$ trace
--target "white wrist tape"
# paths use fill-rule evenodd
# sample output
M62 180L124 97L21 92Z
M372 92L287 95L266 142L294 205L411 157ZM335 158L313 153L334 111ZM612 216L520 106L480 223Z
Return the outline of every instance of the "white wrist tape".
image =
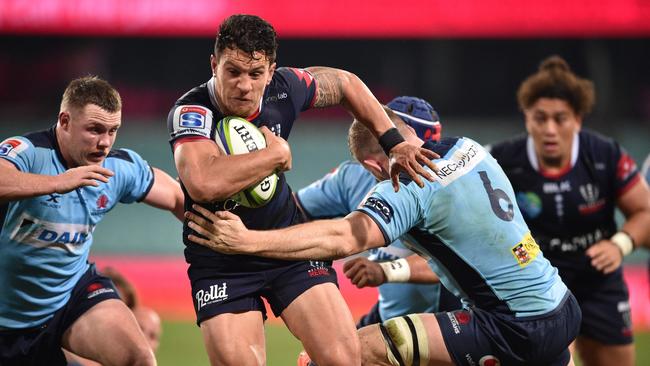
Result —
M388 282L407 282L410 278L410 267L407 260L405 258L401 258L393 261L379 263L381 267L384 272Z
M630 253L634 250L634 242L630 235L625 232L620 231L610 238L610 239L614 244L618 246L624 257Z

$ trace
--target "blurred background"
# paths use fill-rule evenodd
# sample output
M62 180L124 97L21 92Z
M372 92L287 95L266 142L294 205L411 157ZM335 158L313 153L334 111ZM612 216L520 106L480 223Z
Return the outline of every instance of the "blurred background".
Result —
M62 92L71 79L93 73L111 82L123 95L123 122L115 147L132 147L153 165L175 175L166 126L166 115L177 97L210 77L209 58L218 26L226 16L237 13L257 14L272 23L279 34L278 66L332 66L355 72L384 103L398 95L413 95L428 99L441 115L444 135L466 135L486 144L524 132L523 120L514 97L520 81L536 70L542 59L555 53L565 58L578 75L594 80L598 103L584 125L618 140L640 164L650 151L650 0L592 0L523 2L511 0L404 0L399 2L383 0L312 1L282 0L156 0L1 0L0 5L0 138L48 127L55 123ZM140 205L118 206L96 230L93 257L101 265L112 265L132 280L141 295L142 302L159 310L166 324L159 356L160 365L207 364L199 331L192 323L193 314L180 237L180 224L169 215ZM289 140L295 164L287 179L296 190L321 177L349 156L345 134L351 119L341 108L305 112L296 123ZM626 275L631 289L634 326L645 337L637 341L650 344L644 332L650 331L650 310L646 251L641 250L626 259ZM299 346L272 318L269 332L269 365L293 363ZM374 290L359 292L341 278L341 287L356 316L366 311L374 301Z

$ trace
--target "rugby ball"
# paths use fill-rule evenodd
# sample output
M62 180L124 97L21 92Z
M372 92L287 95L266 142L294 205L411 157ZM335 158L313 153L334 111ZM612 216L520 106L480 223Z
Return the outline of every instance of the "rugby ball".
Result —
M215 137L215 141L222 151L229 155L233 155L246 154L266 147L266 141L262 132L254 125L248 121L242 118L234 116L228 116L219 121L216 127ZM230 199L243 206L251 208L255 208L263 206L272 199L276 189L278 180L277 174L273 173L255 184L234 195Z

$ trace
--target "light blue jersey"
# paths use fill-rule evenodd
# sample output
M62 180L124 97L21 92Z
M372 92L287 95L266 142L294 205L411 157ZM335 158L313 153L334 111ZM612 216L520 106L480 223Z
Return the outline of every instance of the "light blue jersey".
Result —
M345 216L356 209L377 181L362 165L354 161L344 161L335 170L317 181L297 192L298 199L306 214L312 219L339 217ZM440 285L397 283L387 283L378 287L379 295L379 312L382 320L411 313L436 312L438 308L440 293ZM415 253L409 249L398 239L386 247L369 250L368 255L369 260L382 261L393 260L406 257Z
M76 283L89 267L87 261L95 226L118 202L129 203L143 199L153 184L153 172L147 163L133 151L123 149L111 151L102 166L116 173L107 183L99 182L99 187L82 187L65 194L55 193L7 203L0 206L0 294L0 328L24 328L37 326L49 320L55 312L66 304ZM54 128L4 140L0 146L0 157L12 163L22 172L55 176L67 170L56 140Z
M373 218L381 229L388 243L407 233L418 251L427 254L434 262L434 269L447 289L462 299L466 305L473 305L483 309L521 317L545 314L555 309L568 292L557 271L543 255L533 238L518 208L511 185L500 166L480 144L468 138L447 138L436 144L427 143L423 146L436 152L442 157L435 161L440 170L434 183L425 181L426 187L420 188L408 178L402 178L399 192L395 193L390 181L380 182L359 209Z

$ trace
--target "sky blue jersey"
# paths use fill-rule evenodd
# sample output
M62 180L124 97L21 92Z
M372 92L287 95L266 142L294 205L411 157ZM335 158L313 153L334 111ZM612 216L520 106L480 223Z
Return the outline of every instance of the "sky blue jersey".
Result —
M37 326L49 320L55 312L66 304L77 281L89 267L87 261L95 226L118 202L129 203L143 199L149 191L154 181L152 169L137 153L124 149L112 150L102 165L116 174L106 183L99 182L99 187L82 187L65 194L56 193L0 204L0 294L0 328L24 328ZM53 176L65 172L67 168L60 152L53 128L7 139L0 144L0 157L12 163L22 172Z
M387 244L404 234L411 238L408 242L432 259L435 271L447 289L462 299L464 304L519 317L542 315L555 309L568 292L557 271L544 256L533 238L518 208L512 187L505 174L494 158L477 142L464 138L446 138L437 143L427 143L423 146L436 152L442 157L435 161L440 170L434 182L425 181L425 188L420 188L408 178L402 176L399 192L395 193L389 180L379 183L359 209L373 219L382 231Z
M341 217L346 215L355 210L369 192L378 183L373 175L369 172L359 163L355 161L344 161L335 170L329 173L322 178L297 192L297 197L303 209L310 219ZM440 285L436 284L431 285L400 283L388 283L379 286L379 312L382 320L411 313L434 312L438 310L440 291ZM388 246L368 251L368 259L382 261L400 259L415 253L406 248L399 238Z

